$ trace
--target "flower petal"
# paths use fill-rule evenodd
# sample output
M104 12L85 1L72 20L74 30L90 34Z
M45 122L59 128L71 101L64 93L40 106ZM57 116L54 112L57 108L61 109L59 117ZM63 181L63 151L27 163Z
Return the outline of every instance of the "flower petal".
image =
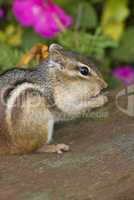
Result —
M69 16L65 14L64 10L55 4L54 4L52 0L47 1L41 0L14 0L13 7L13 11L16 18L23 26L32 26L36 32L40 34L41 36L50 38L56 36L57 33L63 31L64 28L69 27L72 23L72 18Z
M113 70L113 75L118 79L122 81L126 84L127 84L127 85L132 83L134 80L134 69L130 66L124 66L122 67L123 66L119 67Z

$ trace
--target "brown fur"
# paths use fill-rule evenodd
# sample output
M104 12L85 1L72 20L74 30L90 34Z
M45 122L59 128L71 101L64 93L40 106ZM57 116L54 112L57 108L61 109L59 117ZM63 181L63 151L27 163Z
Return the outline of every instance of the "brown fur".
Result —
M39 95L38 91L34 91L34 97L31 92L32 91L27 91L27 93L21 95L18 100L23 99L22 105L18 106L17 103L13 110L12 117L11 127L8 127L8 132L10 133L11 141L11 153L26 153L34 151L40 147L47 142L48 130L47 125L49 118L49 112L45 104L44 98Z
M6 97L6 104L0 103L0 154L20 154L33 152L39 149L51 139L52 133L53 121L64 120L63 116L68 117L74 117L84 112L89 111L93 108L102 106L107 102L107 98L100 94L101 90L107 86L101 75L91 63L83 62L82 58L63 50L63 48L54 44L50 46L48 60L38 68L32 71L26 70L21 71L17 70L12 70L12 71L0 76L0 88L1 92L4 87L12 86L13 90L8 90ZM84 66L88 68L90 72L89 76L85 76L80 73L80 66ZM69 149L64 144L57 147L64 149ZM52 146L52 151L54 151L56 147ZM60 152L58 148L56 152Z

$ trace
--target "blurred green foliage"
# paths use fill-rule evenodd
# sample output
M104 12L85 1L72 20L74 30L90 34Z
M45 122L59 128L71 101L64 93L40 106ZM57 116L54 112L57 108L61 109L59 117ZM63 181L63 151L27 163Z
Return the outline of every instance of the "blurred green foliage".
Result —
M132 63L134 62L134 27L128 27L125 31L122 38L121 39L120 44L118 48L118 49L113 50L112 55L113 59L118 60L121 62Z
M92 34L82 31L68 31L62 34L61 35L59 38L59 42L64 46L69 49L72 49L88 56L89 55L94 58L96 59L100 59L104 58L105 54L105 49L110 47L111 48L115 48L117 47L117 43L113 41L113 40L106 36L101 33L100 29L99 29L93 34Z
M6 69L14 68L18 62L21 56L22 56L22 52L16 49L14 49L8 45L2 44L0 46L0 67L1 71L8 70Z
M109 0L105 2L104 7L104 12L102 14L102 23L101 21L103 33L108 35L113 38L113 39L118 41L122 35L123 31L124 31L125 23L124 23L126 19L129 15L128 2L128 0L117 0L115 4L115 0Z
M0 21L0 70L4 70L15 66L21 56L32 47L35 43L43 43L48 45L53 42L57 42L64 46L69 50L73 50L98 60L100 68L102 72L108 81L111 86L116 86L117 82L111 75L112 68L122 64L134 64L134 52L133 48L134 44L134 22L130 19L133 15L133 11L134 5L131 0L117 0L117 3L113 0L82 0L55 0L55 2L61 6L68 14L72 16L74 22L72 28L64 32L59 34L57 37L50 40L41 37L30 28L25 28L19 27L22 31L21 40L20 45L15 46L11 44L6 41L1 39L2 35L5 34L5 30L7 26L11 25L16 28L19 25L12 13L11 7L13 0L0 0L0 5L5 8L7 14L5 18ZM118 37L118 40L114 40L115 36ZM107 29L110 33L110 35L107 35ZM12 41L9 35L8 40ZM16 38L19 37L20 35L16 35ZM118 31L115 27L119 27Z

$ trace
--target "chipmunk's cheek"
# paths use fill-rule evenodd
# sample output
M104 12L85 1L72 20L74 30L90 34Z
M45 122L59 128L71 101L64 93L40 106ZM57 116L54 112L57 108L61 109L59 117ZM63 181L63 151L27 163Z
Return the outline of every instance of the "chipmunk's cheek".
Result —
M78 113L76 112L80 109L79 108L80 101L72 95L71 96L68 92L68 94L62 93L62 95L58 95L55 97L55 101L56 105L60 110L69 115L76 114Z

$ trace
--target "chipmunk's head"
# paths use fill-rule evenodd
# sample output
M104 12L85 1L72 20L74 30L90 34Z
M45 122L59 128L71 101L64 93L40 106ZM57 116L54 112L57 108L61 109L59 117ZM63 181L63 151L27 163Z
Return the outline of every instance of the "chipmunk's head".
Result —
M105 96L101 93L103 89L107 87L107 84L103 79L100 73L93 64L89 62L86 58L84 58L78 54L66 51L60 46L56 44L51 44L49 50L49 58L48 62L54 70L54 74L56 78L55 80L56 80L54 88L54 95L56 104L58 108L59 108L66 113L72 115L72 114L76 115L86 111L92 108L100 107L101 106L107 101L107 97Z

